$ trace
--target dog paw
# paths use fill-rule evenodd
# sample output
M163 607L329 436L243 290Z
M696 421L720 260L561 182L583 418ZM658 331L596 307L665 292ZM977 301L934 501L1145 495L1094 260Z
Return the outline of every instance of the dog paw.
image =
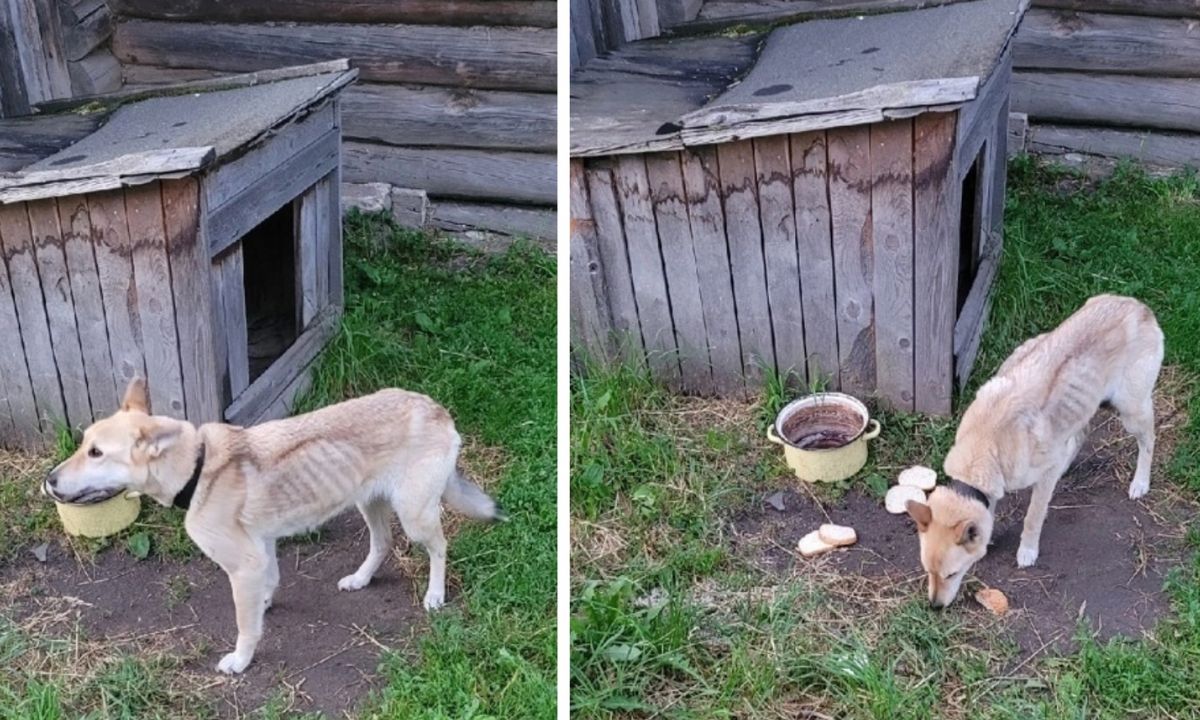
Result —
M1019 547L1017 555L1017 566L1023 568L1032 566L1036 563L1039 553L1037 548Z
M218 664L217 669L219 672L227 674L241 674L250 663L251 657L241 657L235 651L224 656Z
M425 609L428 611L432 611L441 608L445 604L444 592L437 592L430 590L425 595L423 604Z
M370 582L370 578L362 578L357 573L343 577L338 583L338 589L345 591L354 591L359 590L367 586Z
M1135 479L1131 484L1129 488L1128 495L1131 500L1136 500L1146 495L1149 489L1149 479Z

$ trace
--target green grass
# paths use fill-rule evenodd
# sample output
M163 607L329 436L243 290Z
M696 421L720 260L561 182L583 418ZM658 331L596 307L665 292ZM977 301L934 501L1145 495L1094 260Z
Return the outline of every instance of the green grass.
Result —
M340 330L314 367L314 382L299 409L310 409L393 385L429 394L450 409L467 444L466 457L484 456L481 467L495 474L475 478L498 498L511 520L497 525L463 522L449 544L449 606L431 618L429 630L401 652L384 654L377 669L384 681L357 713L363 718L551 718L555 709L555 538L556 510L555 273L554 260L530 245L518 244L501 256L484 256L451 242L401 230L376 218L354 215L346 223L345 314ZM212 708L211 692L197 697L171 691L172 667L150 664L129 648L101 648L102 661L77 669L58 651L73 639L11 629L0 633L0 720L89 717L193 717ZM55 459L2 456L16 482L0 482L0 563L37 541L58 537L53 508L37 492L39 480ZM76 551L147 554L153 559L204 562L182 529L182 513L146 504L136 525L103 543L75 543ZM260 718L290 717L287 703L275 700L257 711ZM171 582L164 589L164 603L181 602L190 590L185 583ZM55 456L62 457L74 450L70 435L61 437ZM36 657L46 670L35 674L26 668ZM317 533L293 542L313 541Z
M686 718L827 716L842 718L1051 718L1196 717L1200 710L1200 562L1194 557L1175 571L1168 585L1172 611L1147 639L1097 642L1081 627L1079 651L1067 657L1039 657L1011 674L1018 651L1009 633L963 613L929 611L919 587L850 587L802 572L789 579L754 567L731 546L728 524L788 472L759 431L793 392L771 377L755 404L675 398L635 370L588 368L572 380L571 476L574 531L572 594L572 707L580 719L623 715ZM1008 353L1025 338L1054 326L1095 293L1134 294L1155 309L1167 338L1167 355L1190 419L1172 459L1160 458L1169 481L1192 493L1200 491L1199 403L1192 390L1200 373L1200 186L1193 175L1153 180L1126 166L1098 185L1024 159L1011 164L1004 255L974 384L989 376ZM955 421L882 412L884 432L868 465L855 479L817 492L836 495L855 484L880 494L899 468L918 462L937 467L953 439ZM1191 527L1192 548L1200 548L1200 531Z

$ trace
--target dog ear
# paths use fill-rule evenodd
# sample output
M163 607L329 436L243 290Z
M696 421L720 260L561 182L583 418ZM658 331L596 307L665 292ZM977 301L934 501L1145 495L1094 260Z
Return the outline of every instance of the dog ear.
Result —
M917 524L918 532L925 532L932 520L932 516L931 511L928 505L912 500L908 500L905 505L907 511L910 516Z
M964 520L957 525L955 529L957 534L957 544L962 545L967 545L972 544L978 540L979 534L979 530L977 524L971 521Z
M126 411L135 411L149 414L149 404L145 380L140 377L135 377L128 385L122 401L121 410Z
M138 430L137 445L144 449L148 456L153 460L172 447L179 438L182 432L182 423L169 422L171 423L156 423L152 425L144 426Z

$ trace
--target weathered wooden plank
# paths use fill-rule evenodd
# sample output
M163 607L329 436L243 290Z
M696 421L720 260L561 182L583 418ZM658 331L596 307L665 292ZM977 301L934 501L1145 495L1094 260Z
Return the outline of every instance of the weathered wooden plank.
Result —
M714 391L721 395L743 392L745 387L737 314L734 302L731 268L727 243L716 149L711 147L684 150L680 153L697 275L701 278L700 289Z
M1195 0L1033 0L1033 6L1040 8L1132 15L1187 18L1200 18L1200 4Z
M1059 155L1066 153L1079 153L1114 158L1127 158L1148 164L1166 166L1190 166L1200 165L1200 135L1132 130L1086 126L1038 125L1029 127L1029 151L1036 154Z
M454 232L463 232L473 230L483 230L515 236L553 240L556 234L556 213L553 207L522 206L492 203L471 203L440 200L431 206L429 220L433 227Z
M10 205L0 205L0 233L18 321L21 327L21 337L42 434L53 437L57 427L68 422L39 278L33 237L25 204Z
M1196 92L1196 79L1128 76L1121 75L1022 71L1014 74L1012 84L1012 106L1015 111L1026 113L1033 122L1055 122L1193 131L1200 131L1200 93Z
M769 24L841 17L874 12L927 8L962 1L958 0L707 0L703 5L697 18L674 28L677 33L702 33L726 28L737 23Z
M41 440L39 416L30 376L29 366L21 339L22 335L7 265L10 255L5 249L3 240L8 231L4 213L0 209L0 255L5 261L0 267L0 337L7 338L7 342L0 343L0 392L4 397L4 402L0 404L0 445L32 448ZM24 208L18 208L23 216Z
M914 288L915 386L914 409L919 412L941 415L950 415L953 365L953 332L956 309L959 215L961 200L961 189L955 178L953 165L956 118L952 113L921 115L914 119L914 175L913 198L914 226Z
M58 10L51 0L9 0L6 4L9 30L15 47L16 70L20 73L27 98L30 104L54 98L69 97L71 90L62 43L62 32Z
M330 302L339 312L344 305L343 268L343 233L340 190L342 186L342 176L340 166L327 176L329 200L329 210L325 215L329 228L329 294Z
M292 345L257 378L237 396L225 411L225 419L232 424L244 425L254 423L267 408L271 406L319 353L338 328L339 311L335 306L322 311L311 327L303 332Z
M911 120L900 120L870 126L870 160L872 177L871 200L872 235L874 243L875 357L877 393L895 409L911 412L914 404L913 291L913 220L912 209L913 125Z
M102 2L94 5L87 14L79 16L74 9L69 10L60 2L60 8L63 12L63 39L64 57L69 62L79 61L104 44L112 34L112 17L107 4Z
M554 92L556 85L555 58L556 34L553 29L392 25L342 25L320 24L287 25L237 24L207 24L145 20L128 20L118 23L113 38L113 53L124 63L143 63L173 67L188 67L241 72L349 56L365 81L462 86Z
M681 386L686 391L701 394L712 394L713 387L699 278L687 210L683 177L678 153L645 155L647 179L670 305L670 313L677 343Z
M294 413L297 403L309 389L312 384L312 372L316 361L315 359L302 368L294 379L280 391L279 395L256 416L247 419L247 424L254 425L273 420L288 417Z
M432 195L527 204L554 204L556 200L555 177L555 158L553 154L450 148L408 148L352 142L343 145L342 171L348 182L388 182L399 187L420 188Z
M771 331L771 319L764 263L753 152L750 140L718 146L717 153L722 195L724 199L725 228L728 245L746 389L755 393L762 385L764 368L774 368L776 364Z
M0 202L20 202L48 198L85 191L114 189L128 182L138 182L144 178L164 174L194 171L208 164L215 156L214 148L205 147L158 149L124 155L109 160L51 170L37 170L23 171L14 176L0 177ZM94 179L94 186L85 185Z
M93 418L103 417L115 412L119 405L118 391L113 378L111 357L100 281L93 244L93 230L87 200L82 196L58 198L57 207L63 239L63 247L70 283L70 287L88 393Z
M965 388L975 361L990 306L994 279L998 269L1001 250L999 238L991 238L985 245L985 251L982 257L974 280L954 327L953 336L953 345L955 357L955 375L959 388Z
M806 373L811 384L822 378L833 387L840 387L837 309L834 282L834 262L831 219L829 207L826 136L824 130L790 136L793 196L802 294L802 309L807 357Z
M216 372L214 342L212 331L212 265L205 240L200 231L200 189L198 181L192 178L162 183L162 201L176 322L178 333L186 416L193 423L216 422L221 420L220 393Z
M214 260L213 295L217 319L216 325L221 332L214 338L217 344L215 353L221 378L223 403L227 407L230 402L238 397L249 386L249 361L247 321L245 303L244 265L241 246L237 245Z
M271 215L337 167L340 149L339 131L335 128L327 131L320 139L279 164L276 172L260 177L223 203L209 211L208 238L211 255L217 255Z
M841 390L853 394L866 394L874 391L876 383L875 353L875 308L873 302L873 249L871 199L872 185L869 130L864 125L830 130L827 135L829 201L831 214Z
M95 258L104 311L104 319L112 365L110 381L118 397L135 377L146 377L142 336L137 307L138 293L135 281L132 260L133 248L127 225L123 190L88 195L88 206Z
M661 29L666 30L693 20L697 17L703 4L703 0L657 0L658 21Z
M317 278L320 262L318 251L324 246L319 237L325 234L325 228L319 227L317 208L317 190L315 185L298 198L294 206L294 255L297 259L295 286L298 327L306 329L315 317L321 304Z
M998 241L1003 235L1003 220L1006 197L1008 151L1008 133L1009 103L1007 99L998 113L993 137L990 142L990 157L992 178L990 185L990 215L993 238Z
M807 385L807 354L804 341L802 289L798 256L789 140L786 135L753 140L759 199L759 216L763 237L763 251L777 371L785 378L794 372L800 386Z
M73 96L88 96L105 94L119 90L122 85L122 66L107 48L99 48L80 60L68 62L68 68Z
M314 186L314 196L312 201L313 223L315 235L315 308L313 313L301 327L307 327L315 315L317 310L330 304L330 247L338 231L330 225L338 219L329 217L331 213L336 215L340 210L331 204L332 178L328 175Z
M20 22L20 18L14 16L12 7L7 3L0 4L0 117L11 117L28 115L30 111L30 100L17 42L18 33L16 25Z
M1200 29L1195 22L1183 19L1142 17L1095 13L1068 13L1056 10L1034 9L1027 13L1015 39L1014 67L1020 69L1061 70L1186 77L1200 75Z
M238 0L113 0L114 11L121 16L151 19L200 22L288 22L396 24L521 26L552 28L556 25L555 2L548 0L360 0L349 2L330 3L326 0L265 0L249 3Z
M633 288L628 251L626 247L624 228L613 174L609 168L585 164L585 175L593 217L596 227L598 253L600 257L608 306L615 335L614 340L616 349L626 362L636 365L644 365L645 359L642 335Z
M1012 73L1012 51L1006 51L999 64L980 90L979 94L974 100L963 107L959 114L956 163L956 172L961 176L966 172L981 147L989 139L1002 105L1007 104Z
M63 231L60 225L56 201L47 200L27 204L30 227L50 335L69 426L77 430L89 425L93 420L71 288L64 250Z
M677 387L680 380L679 351L675 335L652 204L645 163L642 156L623 156L616 159L613 174L623 225L634 297L648 364L655 378Z
M137 312L143 340L147 387L153 413L184 419L186 411L177 326L167 250L167 238L163 215L163 200L160 182L125 189L125 201L132 260L137 291Z
M575 160L570 163L570 304L571 340L574 351L602 361L610 358L612 325L606 300L602 262L599 251L596 224L592 216L583 161Z
M1027 150L1029 131L1029 123L1028 114L1021 112L1009 112L1006 127L1006 145L1009 158L1025 154Z

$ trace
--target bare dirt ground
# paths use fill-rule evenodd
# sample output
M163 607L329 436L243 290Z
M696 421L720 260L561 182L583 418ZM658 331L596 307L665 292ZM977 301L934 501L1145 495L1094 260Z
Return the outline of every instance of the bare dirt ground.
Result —
M126 552L103 551L93 561L77 559L64 544L51 543L45 564L25 550L18 562L4 570L6 588L22 588L9 610L19 622L37 616L50 619L38 625L43 632L71 635L76 622L89 639L154 648L180 660L179 672L207 698L213 698L216 712L223 717L240 717L275 697L296 711L321 711L338 718L358 704L377 683L375 672L382 649L403 650L425 626L420 601L428 571L424 553L406 548L402 532L395 532L399 548L366 590L339 593L336 580L356 569L366 553L365 527L356 513L348 513L326 525L318 542L282 544L279 550L281 581L273 606L266 614L264 636L252 664L242 676L230 679L214 670L221 656L232 649L236 634L233 604L226 576L216 565L202 556L186 562L135 559ZM448 588L452 603L456 587Z
M1182 561L1184 519L1197 510L1158 477L1157 465L1171 457L1171 443L1161 440L1150 495L1135 503L1126 496L1136 457L1136 443L1124 432L1116 418L1103 411L1074 465L1058 484L1044 528L1038 562L1033 568L1017 568L1015 558L1029 490L1007 496L1000 502L992 548L975 568L958 600L946 613L987 614L971 596L982 586L999 588L1008 596L1012 610L1003 621L1011 629L1020 648L1021 663L1037 653L1070 649L1080 619L1084 617L1101 639L1119 635L1138 637L1170 608L1162 587L1167 572ZM763 569L783 575L826 572L847 579L863 579L906 587L914 597L924 598L926 580L920 565L915 527L907 515L889 515L880 500L854 489L834 503L821 503L794 478L780 477L777 486L764 493L761 505L733 522L735 551ZM859 539L856 546L811 560L803 559L795 549L800 538L826 521L855 526ZM764 500L782 489L783 511Z

